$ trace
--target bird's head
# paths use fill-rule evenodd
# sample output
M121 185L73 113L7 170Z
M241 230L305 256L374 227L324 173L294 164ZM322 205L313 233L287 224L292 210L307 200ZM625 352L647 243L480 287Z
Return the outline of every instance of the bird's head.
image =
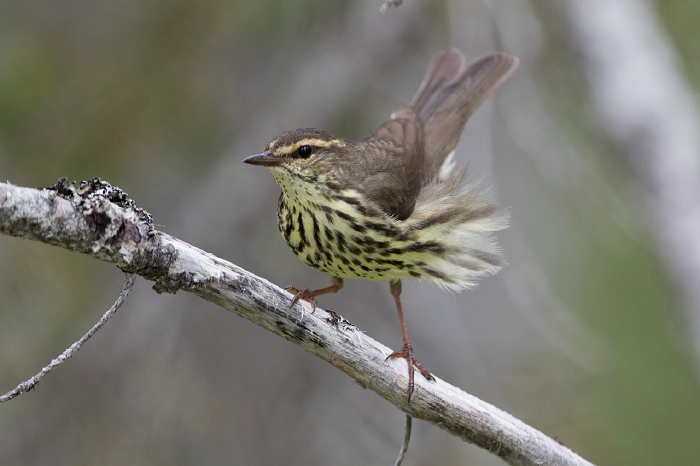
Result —
M271 140L263 152L247 157L244 162L265 167L270 170L278 183L284 190L286 185L302 182L313 183L322 183L333 182L345 166L352 165L347 156L351 150L348 141L337 137L326 131L312 128L287 131Z

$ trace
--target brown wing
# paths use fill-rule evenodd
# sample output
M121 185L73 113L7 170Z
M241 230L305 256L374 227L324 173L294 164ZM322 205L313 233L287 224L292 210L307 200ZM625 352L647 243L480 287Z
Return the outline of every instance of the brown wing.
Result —
M435 54L428 65L424 79L412 102L416 112L423 123L425 146L425 162L423 175L425 183L434 178L448 154L453 151L459 140L468 119L473 113L516 69L519 62L518 58L504 53L491 54L476 60L468 66L461 52L454 47Z
M366 197L387 213L400 220L407 218L413 211L422 183L423 155L423 136L422 125L411 105L407 103L400 103L395 106L390 119L381 126L370 139L366 140L364 147L360 146L366 162L366 174L361 183Z

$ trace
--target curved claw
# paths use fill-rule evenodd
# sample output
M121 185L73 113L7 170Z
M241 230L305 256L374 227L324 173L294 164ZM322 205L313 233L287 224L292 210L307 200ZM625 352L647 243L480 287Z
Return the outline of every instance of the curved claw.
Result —
M401 350L391 353L386 359L402 358L407 360L409 381L408 382L408 402L410 402L411 396L414 390L414 373L416 368L427 380L434 381L436 380L429 371L414 357L412 348L410 344L404 344Z
M315 293L311 290L307 288L307 289L300 290L292 286L288 286L283 289L295 295L291 302L289 307L291 308L301 299L310 303L312 307L312 311L315 311L316 307Z
M297 289L296 287L290 286L285 287L284 289L295 295L290 305L290 308L294 306L300 299L302 299L308 302L312 305L312 311L315 311L316 307L316 302L315 297L324 294L335 293L343 287L343 279L335 277L332 277L332 284L327 287L315 290L306 289L302 290Z

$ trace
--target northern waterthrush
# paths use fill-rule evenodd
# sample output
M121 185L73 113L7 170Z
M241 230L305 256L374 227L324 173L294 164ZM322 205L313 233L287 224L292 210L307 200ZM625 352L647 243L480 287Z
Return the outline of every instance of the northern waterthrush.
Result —
M490 191L483 191L474 183L467 182L465 169L454 170L454 151L468 118L517 68L519 59L503 52L485 56L468 65L460 51L453 48L436 53L428 64L425 76L411 103L402 102L395 106L389 120L380 126L371 137L357 141L346 140L319 129L298 129L286 132L273 139L262 153L245 158L244 162L268 168L282 190L278 205L277 220L282 235L295 254L307 264L331 275L333 285L315 291L286 288L295 294L292 305L302 298L316 305L315 296L340 291L346 278L390 281L390 291L396 303L403 335L403 347L388 358L407 358L409 371L408 396L410 400L414 385L414 366L429 380L433 376L414 358L406 328L400 298L402 278L428 279L449 290L456 291L474 286L477 278L496 273L503 263L500 249L490 234L507 226L509 213L495 202Z

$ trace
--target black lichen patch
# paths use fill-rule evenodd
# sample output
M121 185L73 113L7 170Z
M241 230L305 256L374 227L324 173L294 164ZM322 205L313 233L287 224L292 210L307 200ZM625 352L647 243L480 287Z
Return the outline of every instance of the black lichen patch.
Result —
M193 279L194 274L187 272L181 272L174 277L164 276L158 277L155 281L155 283L152 288L158 293L169 293L174 294L179 290L188 291L192 291L195 287Z
M342 317L335 312L331 310L328 310L329 316L326 320L330 325L337 328L340 321Z
M91 214L85 216L86 221L97 233L100 237L104 235L108 227L111 223L111 219L109 215L105 212L93 210Z
M133 260L129 263L127 267L123 267L124 271L138 274L146 279L155 281L154 289L159 292L165 292L174 293L178 290L173 283L167 284L167 281L172 281L168 276L169 271L172 264L177 258L177 251L172 245L168 245L157 247L151 247L143 249L140 254L134 256Z
M328 309L327 312L331 315L325 319L331 326L340 330L347 331L356 330L357 328L345 318L332 310Z
M78 182L73 181L68 182L64 176L54 184L44 189L55 191L60 196L70 201L76 208L87 207L88 204L92 205L96 202L109 202L123 208L133 210L137 215L140 220L152 227L153 223L153 218L148 212L141 208L139 208L133 200L129 198L128 194L119 188L97 177L90 180ZM100 223L100 219L95 219L96 224Z
M275 323L278 329L288 340L293 341L300 342L304 342L308 340L306 330L298 326L290 327L288 322L278 320Z
M434 412L442 415L446 413L447 412L447 408L445 404L443 403L433 402L429 402L428 405L429 409Z
M320 348L326 348L328 345L323 339L311 332L307 325L301 322L297 322L296 325L290 326L289 322L280 320L276 320L275 325L281 334L287 339L294 342L306 343L310 343Z

